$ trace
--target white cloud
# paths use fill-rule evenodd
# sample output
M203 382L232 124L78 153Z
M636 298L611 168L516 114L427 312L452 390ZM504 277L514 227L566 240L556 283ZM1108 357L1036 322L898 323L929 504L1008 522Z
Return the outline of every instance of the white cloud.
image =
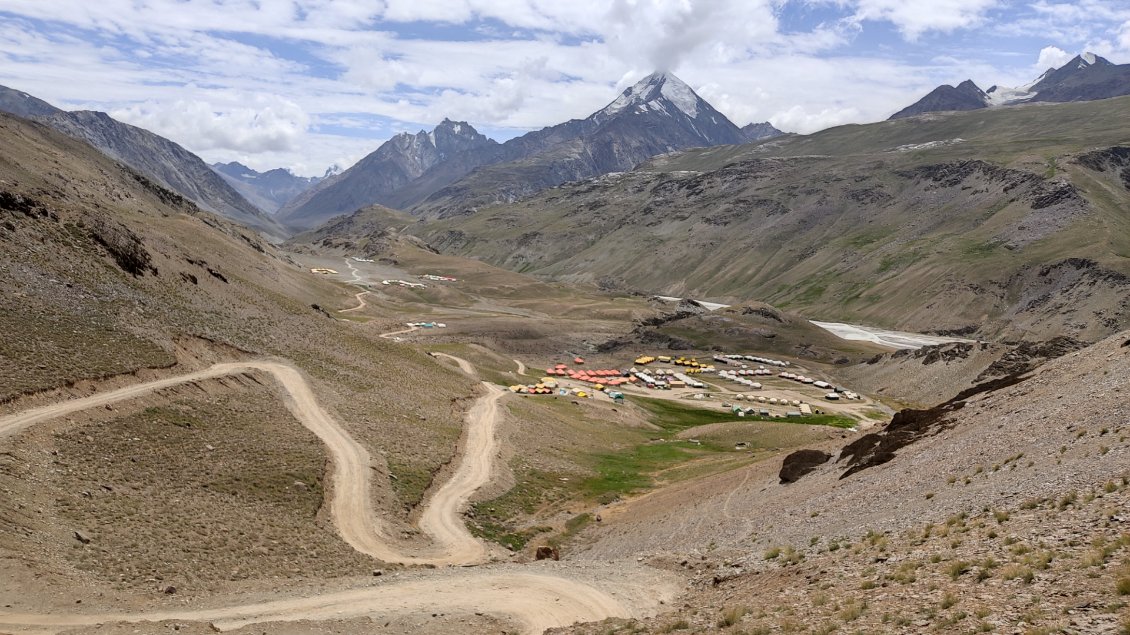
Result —
M1050 68L1058 68L1072 59L1075 56L1055 46L1048 46L1040 50L1036 66L1041 72Z
M246 106L221 109L206 101L177 101L170 103L147 103L112 111L111 115L119 120L150 130L168 138L189 140L196 151L223 150L248 153L265 152L292 152L298 149L298 141L308 129L309 116L295 103L273 97L253 96L244 100Z
M779 129L790 131L810 132L838 125L859 122L861 112L853 107L839 107L825 108L817 110L798 105L774 114L768 120Z
M855 0L856 11L854 17L856 21L873 20L884 20L893 23L906 38L913 40L930 31L947 32L979 25L984 22L987 12L1000 4L997 0Z
M516 132L586 116L611 101L619 90L655 69L672 69L737 124L768 120L789 131L811 132L827 125L881 119L938 85L971 78L1014 86L1032 78L1029 62L1039 45L1041 63L1070 50L1094 50L1116 61L1130 56L1130 9L1124 0L1033 0L1029 4L988 0L581 0L224 0L2 0L2 11L21 17L0 21L0 81L65 107L102 109L164 135L213 160L229 157L263 169L266 159L304 174L320 174L327 164L373 149L396 130L429 127L444 117L470 121L475 127ZM981 46L928 51L914 39L959 31L994 34L978 41L993 46L1008 38L1044 38L1018 50L1017 62L1004 70L991 67ZM788 9L803 5L828 11L832 17L813 25L788 20ZM910 42L868 42L875 22L890 23ZM30 20L48 20L51 27L40 31ZM317 133L319 124L343 134ZM1053 36L1057 29L1075 39ZM1011 8L1007 19L993 17Z

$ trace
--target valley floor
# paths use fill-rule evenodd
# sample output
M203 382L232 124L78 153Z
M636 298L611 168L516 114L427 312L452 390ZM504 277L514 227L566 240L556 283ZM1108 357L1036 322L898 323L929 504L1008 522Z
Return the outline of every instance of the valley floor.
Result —
M75 418L99 416L142 400L172 400L173 393L219 383L229 400L275 400L262 408L285 406L293 421L272 415L275 424L303 425L326 451L324 496L307 522L321 530L326 563L348 563L338 575L319 572L266 587L261 580L209 594L180 594L156 573L121 574L161 590L147 599L130 587L61 587L49 598L26 593L23 582L44 586L33 558L4 553L8 582L0 582L0 633L125 633L147 628L184 632L383 633L571 632L594 633L734 632L739 633L923 632L1126 633L1130 582L1130 532L1126 528L1128 436L1125 399L1128 347L1113 339L1034 371L1017 385L986 393L902 450L859 475L844 474L844 445L892 433L888 427L873 433L892 411L874 396L849 403L820 402L824 391L774 376L765 379L764 396L819 402L830 425L801 425L780 415L761 421L738 417L730 408L742 388L710 377L704 389L658 392L628 388L627 403L577 398L582 382L562 380L572 392L543 397L513 395L502 387L536 382L542 366L584 350L589 368L613 365L626 353L599 353L591 342L612 336L649 308L617 299L569 298L591 313L574 321L553 315L561 288L514 291L527 282L499 272L459 271L473 282L416 288L374 283L380 275L417 276L420 269L448 273L427 255L424 264L373 266L345 261L340 309L324 312L345 328L356 328L479 382L477 397L460 405L464 423L453 458L417 486L422 504L408 511L409 525L386 521L378 510L377 477L406 488L392 472L397 456L372 453L358 425L320 403L333 384L313 382L305 369L277 357L228 359L182 373L174 366L145 379L93 382L73 399L30 394L2 406L0 445L14 444L25 457L40 426L57 425L64 435ZM897 349L956 340L819 323L837 334ZM829 459L795 484L778 483L781 456L799 447L826 451ZM836 381L836 366L793 357L790 368ZM564 560L533 562L534 537L564 554ZM70 547L84 555L100 539L79 528ZM383 385L369 390L419 394L427 386ZM304 492L314 480L297 471L287 492ZM191 428L160 405L142 411ZM445 329L402 325L424 319L450 323ZM1045 434L1039 442L1017 449L1035 429ZM1074 394L1064 376L1086 383ZM310 262L341 266L340 257Z

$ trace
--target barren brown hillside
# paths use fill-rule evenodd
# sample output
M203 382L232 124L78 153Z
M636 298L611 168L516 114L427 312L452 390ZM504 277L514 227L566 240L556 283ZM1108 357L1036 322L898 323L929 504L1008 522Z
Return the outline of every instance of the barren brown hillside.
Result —
M373 505L395 525L405 523L437 472L455 453L463 414L475 393L472 382L417 352L376 337L380 326L340 322L327 312L351 304L354 291L315 277L251 232L203 211L79 143L36 124L5 116L0 121L4 149L0 161L0 290L10 299L0 310L5 336L0 344L0 412L6 413L156 377L199 369L213 362L255 357L284 359L297 365L313 384L324 403L377 458ZM286 415L269 377L250 376L182 387L112 411L58 420L5 449L2 459L4 538L0 565L24 590L41 589L44 598L68 598L72 585L103 587L149 596L161 581L178 587L178 593L215 593L229 584L371 569L320 518L325 450ZM430 399L422 400L388 386L428 385ZM88 550L72 534L78 529L93 536Z
M1130 331L1042 366L1013 384L964 398L938 415L897 421L867 440L833 441L817 446L832 457L796 482L781 484L776 461L658 491L608 511L601 527L591 532L583 558L598 560L631 553L694 573L699 581L694 597L677 612L644 624L637 632L704 631L731 622L734 632L831 632L839 628L851 630L968 632L983 623L1003 632L1122 632L1129 617L1124 599L1130 556L1125 510L1130 449L1130 414L1124 397L1130 372ZM851 465L865 468L849 475Z

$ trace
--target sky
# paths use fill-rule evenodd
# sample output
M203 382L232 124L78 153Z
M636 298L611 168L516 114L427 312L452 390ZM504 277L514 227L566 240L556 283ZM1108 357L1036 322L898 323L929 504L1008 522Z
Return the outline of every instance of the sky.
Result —
M883 120L938 85L972 79L981 87L1020 85L1088 50L1117 63L1130 63L1130 0L23 0L0 0L0 84L22 90L67 110L94 109L168 137L211 162L239 161L260 171L283 166L302 176L320 175L333 163L346 168L395 134L432 128L444 118L467 122L498 141L598 111L634 82L656 70L673 72L736 124L767 121L788 132L809 133L835 125Z

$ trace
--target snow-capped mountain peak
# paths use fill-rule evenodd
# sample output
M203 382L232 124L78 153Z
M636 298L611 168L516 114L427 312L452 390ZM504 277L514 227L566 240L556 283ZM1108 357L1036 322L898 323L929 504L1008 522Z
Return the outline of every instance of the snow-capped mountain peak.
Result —
M669 100L680 110L692 118L697 117L698 104L699 98L688 85L683 82L673 75L665 74L661 74L663 79L660 90L661 94Z
M610 118L622 112L635 108L644 111L654 109L663 110L665 105L658 102L665 101L687 116L693 119L698 116L700 99L688 85L672 73L664 72L656 72L646 77L627 89L614 101L596 114L599 119Z
M1084 71L1092 67L1111 66L1109 61L1091 52L1085 52L1058 68L1050 68L1031 82L1015 88L995 86L986 91L988 105L995 106L1015 104L1032 100L1037 97L1039 90L1045 87L1044 81L1053 84L1078 71Z

